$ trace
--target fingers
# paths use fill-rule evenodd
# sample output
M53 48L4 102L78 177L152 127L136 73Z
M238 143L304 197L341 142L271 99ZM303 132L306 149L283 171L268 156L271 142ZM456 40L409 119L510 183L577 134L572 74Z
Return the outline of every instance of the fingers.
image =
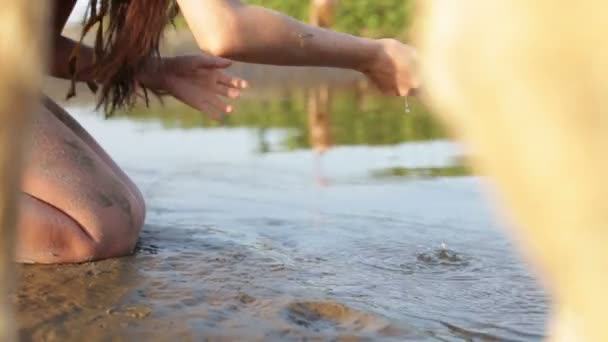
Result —
M198 101L201 105L205 104L209 105L215 109L215 110L220 112L223 113L231 113L233 110L233 106L226 103L217 96L209 95L205 95L200 97L202 98Z
M218 84L238 89L244 89L248 87L249 86L248 82L242 79L235 77L233 77L224 73L219 73L217 80Z
M181 75L175 74L168 78L166 87L168 92L181 101L197 110L207 113L212 118L222 118L224 115L233 111L233 106L224 102L224 97L234 99L239 97L242 89L248 86L247 82L239 78L230 76L220 70L205 68L200 68L197 70L193 70L189 73L185 73Z
M237 89L229 87L224 85L218 84L217 87L217 91L218 95L224 96L233 99L239 98L241 93L240 89Z
M382 86L378 85L378 88L382 93L383 94L387 96L395 96L400 97L407 96L411 90L409 87L400 87L396 85L394 86Z
M212 116L217 115L221 115L233 112L233 107L230 105L225 103L219 96L217 89L209 90L202 89L194 84L186 82L181 79L174 79L168 84L170 85L169 92L179 100L195 109L206 113Z
M232 112L232 106L224 104L221 100L221 104L217 102L212 99L202 99L193 103L184 102L189 105L193 108L202 112L208 115L212 120L217 121L221 120L228 114Z
M402 97L409 96L415 96L415 95L417 91L416 89L411 87L407 87L407 88L396 89L390 92L390 95L394 95Z
M378 84L379 90L384 94L388 96L396 96L400 97L411 96L415 96L418 92L418 86L411 82L406 83L389 85L383 84Z
M204 81L205 80L213 79L215 83L232 88L239 89L244 89L249 87L248 82L240 78L232 76L223 71L219 70L211 70L207 68L202 68L197 70L195 75L200 79ZM187 76L193 76L191 74Z
M201 103L198 105L193 107L198 110L209 115L212 119L220 118L225 114L221 111L206 103Z

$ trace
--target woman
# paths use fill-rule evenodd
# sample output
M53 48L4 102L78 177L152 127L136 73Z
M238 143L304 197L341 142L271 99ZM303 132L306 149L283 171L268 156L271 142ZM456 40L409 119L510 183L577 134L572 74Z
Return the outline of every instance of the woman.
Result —
M79 124L51 99L45 99L35 122L21 195L21 215L18 227L18 261L33 263L75 263L126 255L132 252L145 219L145 205L141 193L129 178ZM232 112L232 107L223 102L222 97L236 98L247 85L245 81L226 75L222 70L230 65L230 61L205 54L165 58L159 57L158 46L162 31L176 13L177 5L173 0L91 0L84 31L96 30L95 46L91 49L62 36L61 32L77 0L54 0L54 5L50 72L52 76L88 83L92 89L98 88L100 104L108 115L121 108L129 108L141 94L147 99L149 93L173 96L196 109L212 114ZM200 46L213 54L243 61L288 65L312 65L348 68L362 71L387 94L406 95L414 84L410 78L409 63L412 53L410 48L392 40L370 40L308 26L276 12L230 0L179 0L179 5Z

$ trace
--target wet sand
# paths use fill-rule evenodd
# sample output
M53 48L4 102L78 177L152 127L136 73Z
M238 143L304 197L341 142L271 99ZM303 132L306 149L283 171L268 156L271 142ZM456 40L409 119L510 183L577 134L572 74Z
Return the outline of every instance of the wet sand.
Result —
M269 277L279 282L290 277L290 270L270 258L245 250L241 246L212 242L214 233L201 230L172 232L162 228L147 226L135 256L81 265L55 266L22 266L20 288L14 298L19 313L20 335L23 341L120 341L143 340L216 341L330 339L345 341L384 337L403 336L404 332L382 317L360 311L341 303L328 300L288 297L273 289L282 285L266 281Z

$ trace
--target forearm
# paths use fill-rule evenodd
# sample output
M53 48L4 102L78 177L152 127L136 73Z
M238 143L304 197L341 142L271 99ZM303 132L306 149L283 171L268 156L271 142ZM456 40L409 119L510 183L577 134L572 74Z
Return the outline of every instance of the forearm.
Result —
M75 63L71 64L70 60L75 50L79 43L63 36L58 36L53 40L54 44L49 72L50 76L70 80L75 76L75 81L89 83L89 86L94 87L93 84L99 81L92 71L95 63L94 52L92 48L85 45L78 46L78 57ZM145 71L138 75L138 81L141 81L146 87L154 89L162 87L159 80L159 75L157 66L160 67L162 61L150 60L146 65ZM146 72L149 70L154 70L154 72Z
M376 41L307 25L280 13L257 6L245 5L237 1L223 0L180 0L180 7L200 47L223 57L247 62L283 65L302 65L340 67L360 70L379 53L380 47Z
M72 74L69 61L71 55L78 43L61 35L67 21L76 3L76 0L53 0L53 13L52 20L50 59L49 70L49 74L54 77L66 79L72 79ZM93 64L93 50L85 46L81 46L79 53L79 62L75 71L83 69ZM92 81L92 76L81 73L78 73L77 81Z
M93 50L89 47L83 45L79 48L78 55L78 64L73 66L76 70L70 70L70 58L78 43L68 38L58 35L53 40L53 45L51 57L51 62L49 72L51 76L64 79L72 79L72 71L76 71L76 81L81 82L93 82L95 81L92 75L85 71L93 65Z

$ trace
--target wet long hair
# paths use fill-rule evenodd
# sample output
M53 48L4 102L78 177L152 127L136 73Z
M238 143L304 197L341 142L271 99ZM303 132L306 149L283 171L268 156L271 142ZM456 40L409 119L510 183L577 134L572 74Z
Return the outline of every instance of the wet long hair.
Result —
M160 58L159 46L163 31L168 24L172 23L179 10L175 0L89 0L89 5L84 22L84 26L81 38L81 43L87 33L96 28L94 47L94 62L92 66L79 70L78 65L79 47L75 49L70 57L70 70L72 74L72 83L68 98L75 95L75 85L78 73L84 73L93 77L96 83L89 83L89 88L95 92L99 92L98 108L103 107L107 117L118 109L129 108L133 106L138 95L136 92L141 89L147 105L149 91L157 93L138 84L136 77L143 67L155 59Z

